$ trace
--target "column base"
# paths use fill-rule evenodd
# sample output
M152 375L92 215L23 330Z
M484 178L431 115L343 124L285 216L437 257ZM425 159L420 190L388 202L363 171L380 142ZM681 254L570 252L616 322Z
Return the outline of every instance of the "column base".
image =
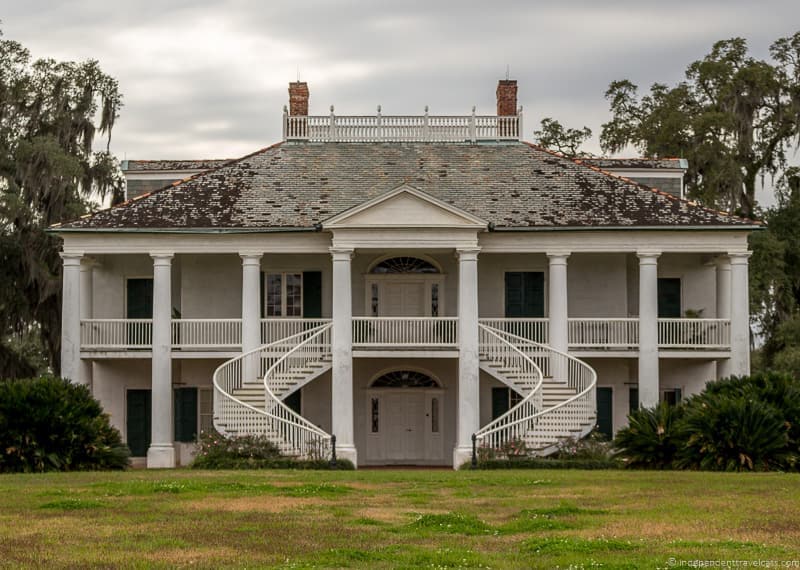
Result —
M453 451L453 469L456 470L460 469L461 466L466 463L470 463L472 459L472 449L471 445L464 447L455 447Z
M171 444L155 444L150 446L147 452L147 469L160 468L176 468L176 456L174 446Z
M357 468L357 451L354 445L350 444L336 444L336 452L337 460L348 460L352 462L353 466Z

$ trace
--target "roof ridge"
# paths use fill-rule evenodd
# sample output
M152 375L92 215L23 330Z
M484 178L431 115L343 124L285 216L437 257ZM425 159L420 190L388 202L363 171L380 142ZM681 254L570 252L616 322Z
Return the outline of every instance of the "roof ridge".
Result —
M613 173L596 166L583 162L584 159L570 157L563 154L543 147L527 141L523 142L531 147L556 157L571 161L577 165L583 166L592 170L610 177L619 179L639 188L668 198L675 201L684 203L693 208L697 208L712 213L749 222L758 225L764 225L761 221L756 220L742 216L735 215L728 212L708 207L696 201L678 197L654 187L648 186L630 178Z
M236 159L233 159L218 166L203 171L177 181L175 181L161 188L144 193L115 205L82 215L78 217L51 225L48 229L52 229L81 220L91 218L99 214L120 208L129 206L142 200L172 189L184 183L194 179L214 172L266 152L283 144L283 140L260 149Z

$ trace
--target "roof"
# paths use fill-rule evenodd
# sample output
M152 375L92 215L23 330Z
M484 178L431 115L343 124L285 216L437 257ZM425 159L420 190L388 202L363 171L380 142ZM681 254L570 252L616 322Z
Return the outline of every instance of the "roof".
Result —
M123 161L122 170L126 172L174 171L195 170L206 170L219 167L236 159L209 159L205 160L129 160Z
M604 169L678 169L685 170L689 167L686 159L676 158L581 158L579 160L589 165Z
M489 221L496 229L546 229L640 227L752 227L755 222L718 212L572 160L527 143L514 143L483 145L414 143L279 143L245 157L129 201L53 229L75 230L237 229L254 231L283 229L312 228L331 217L406 183L438 200Z

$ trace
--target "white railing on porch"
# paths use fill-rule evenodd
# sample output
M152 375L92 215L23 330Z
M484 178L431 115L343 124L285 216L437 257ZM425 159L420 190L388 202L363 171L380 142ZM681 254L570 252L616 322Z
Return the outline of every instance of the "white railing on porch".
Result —
M625 349L638 347L639 337L639 318L569 318L568 323L568 343L570 348L608 348Z
M522 115L508 116L481 116L477 115L455 116L414 115L384 115L378 114L370 116L337 116L332 111L330 115L316 116L291 116L284 112L284 140L291 141L330 142L463 142L519 140L522 132Z
M441 347L457 347L458 343L457 333L458 321L457 317L353 317L353 346L364 348L419 347L443 348Z
M150 348L152 344L152 319L81 319L81 350L121 350Z
M242 343L242 319L174 319L171 324L171 337L172 347L176 349L235 349L240 347Z
M658 322L659 348L713 349L730 349L730 319L700 319L660 318Z
M488 327L510 334L543 344L547 344L549 336L549 318L480 318L479 323Z
M330 319L277 318L276 318L265 318L261 320L261 340L263 344L267 344L313 329L331 322Z

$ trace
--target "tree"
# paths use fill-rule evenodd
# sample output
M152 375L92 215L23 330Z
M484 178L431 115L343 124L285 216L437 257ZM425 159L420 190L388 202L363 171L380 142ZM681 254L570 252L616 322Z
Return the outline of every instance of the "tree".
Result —
M592 155L579 149L592 135L592 130L585 126L581 129L566 128L561 125L559 121L548 117L541 120L541 129L534 131L535 142L542 147L558 152L572 158L577 157L585 157Z
M0 278L0 376L24 377L37 368L36 355L19 348L38 344L51 369L59 368L60 336L60 289L61 269L58 240L45 231L50 225L78 217L91 209L95 201L112 193L112 203L120 200L122 189L117 161L109 152L111 132L122 103L116 80L102 72L96 61L60 62L51 59L31 60L30 52L17 42L0 37L0 258L3 267ZM95 151L93 147L97 133L106 136L105 149Z
M738 38L716 42L708 56L691 64L686 71L686 80L672 87L658 83L653 85L648 94L639 97L637 86L628 80L613 81L606 93L613 119L603 125L600 140L604 152L618 152L631 144L646 156L679 156L689 159L689 169L686 178L688 194L713 207L718 207L750 217L756 213L755 193L758 179L764 175L779 176L787 165L787 152L800 138L800 31L791 36L779 39L770 48L772 62L758 60L749 55L746 40Z

